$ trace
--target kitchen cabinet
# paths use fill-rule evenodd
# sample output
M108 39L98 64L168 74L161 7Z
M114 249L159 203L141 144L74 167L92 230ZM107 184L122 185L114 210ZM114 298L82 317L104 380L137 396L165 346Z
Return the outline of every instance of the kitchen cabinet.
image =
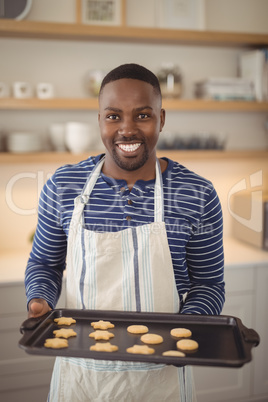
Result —
M254 395L258 395L263 396L264 399L268 400L268 346L268 316L267 312L268 302L268 265L261 267L256 267L254 271L257 271L256 284L256 288L259 290L256 294L256 306L255 323L255 327L259 334L261 340L260 347L256 349L254 356L255 356L253 363L254 371L254 378L253 376L254 383L253 387L254 391Z
M0 337L1 341L0 348L0 400L7 402L16 402L19 400L31 402L42 401L46 400L48 394L51 375L54 362L54 358L39 356L31 356L18 347L18 342L21 337L19 330L21 323L27 318L25 289L23 281L18 282L0 283ZM64 307L64 288L59 302L59 306Z
M268 351L267 347L268 337L268 318L267 314L268 298L267 294L268 278L268 265L266 264L259 266L252 264L247 264L245 267L241 266L227 266L225 271L226 291L226 300L222 314L231 315L241 318L242 322L249 328L254 328L260 336L260 344L252 350L252 361L237 369L201 367L193 367L195 377L198 402L237 402L241 401L246 402L268 401Z
M193 367L194 373L198 402L224 402L229 401L234 402L240 400L246 401L252 393L251 375L254 369L252 362L246 364L241 368L197 367ZM236 268L231 266L226 268L225 272L226 292L226 299L222 314L239 317L248 328L255 328L253 319L254 315L255 297L254 274L254 266L244 268L240 267ZM252 354L254 360L256 351L254 348Z

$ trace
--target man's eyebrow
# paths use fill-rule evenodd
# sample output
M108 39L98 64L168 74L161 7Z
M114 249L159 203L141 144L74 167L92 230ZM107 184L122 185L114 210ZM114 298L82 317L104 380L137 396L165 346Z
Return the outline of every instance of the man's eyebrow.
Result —
M107 106L104 110L112 111L117 112L122 112L122 110L121 109L109 106Z
M106 110L116 112L122 112L122 110L121 109L110 106L108 106L103 110ZM150 106L143 106L133 109L136 111L141 111L147 109L153 110L151 109L154 109Z
M150 106L141 106L143 107L139 107L134 110L139 111L141 111L147 109L153 110L154 109Z

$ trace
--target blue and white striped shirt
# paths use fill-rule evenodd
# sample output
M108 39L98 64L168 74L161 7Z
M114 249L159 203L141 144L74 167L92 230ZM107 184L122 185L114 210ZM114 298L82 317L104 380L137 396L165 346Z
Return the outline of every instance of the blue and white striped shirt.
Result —
M163 174L164 216L176 283L181 305L181 313L204 314L220 314L224 301L224 262L222 237L223 227L221 206L216 192L211 182L190 171L179 163L166 159L169 165ZM32 298L44 298L54 309L61 291L62 276L65 267L68 233L74 205L74 199L81 194L87 179L102 155L98 155L74 165L67 165L59 168L43 187L39 202L38 223L32 249L26 270L25 283L28 303ZM90 230L115 232L124 228L147 224L154 221L154 180L146 181L138 180L130 192L124 180L116 180L101 174L96 183L84 212L85 227Z

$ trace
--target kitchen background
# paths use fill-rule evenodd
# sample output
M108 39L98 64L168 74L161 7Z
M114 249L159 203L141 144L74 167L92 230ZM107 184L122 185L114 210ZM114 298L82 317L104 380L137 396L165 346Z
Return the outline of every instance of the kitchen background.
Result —
M42 187L47 178L59 166L66 163L73 163L103 150L99 139L97 121L97 110L61 109L35 109L9 106L4 97L0 99L0 129L1 137L0 160L0 217L1 221L0 238L0 273L3 283L22 283L23 273L31 243L30 238L35 228L37 202ZM34 90L39 82L53 84L55 98L90 98L88 85L90 72L101 69L107 71L122 63L134 62L142 64L157 74L166 62L179 66L182 78L182 100L194 99L195 95L195 82L212 77L238 78L240 56L251 48L247 45L188 44L157 41L98 39L91 38L87 40L27 38L5 33L0 18L0 82L7 83L10 100L12 96L12 86L14 82L29 82ZM232 239L234 218L230 201L232 192L243 182L249 190L268 192L268 100L264 99L259 108L213 110L209 109L167 110L166 125L162 135L172 149L159 151L159 155L169 156L213 182L221 200L224 217L224 235L226 247L226 264L235 270L239 264L247 268L247 272L241 269L236 281L247 283L244 288L236 287L234 297L245 292L250 299L245 317L246 324L254 326L253 311L260 302L255 297L259 292L258 283L268 284L268 280L256 279L253 267L268 268L268 254L249 245L237 243ZM264 47L268 48L268 0L196 0L199 12L196 27L208 31L218 31L234 33L263 34ZM265 401L268 394L268 379L261 373L263 384L254 379L249 365L236 376L225 372L227 380L237 379L237 384L228 386L228 392L221 395L220 385L214 393L207 392L200 384L200 400L213 401L233 400L242 401ZM91 125L92 141L89 151L77 155L66 150L56 154L49 136L51 125L55 123L64 124L68 122L82 122ZM25 20L60 23L76 23L77 2L73 0L33 0L32 6ZM126 0L126 26L156 28L160 25L159 8L163 2L156 0ZM40 140L42 153L31 154L8 152L8 137L15 132L33 133ZM224 143L223 150L174 150L172 140L190 138L212 138ZM3 385L3 395L12 395L0 371L0 393ZM259 372L266 373L263 362L257 368ZM267 298L261 304L267 307ZM19 314L23 317L24 305ZM251 179L258 176L257 182ZM267 327L264 333L267 340ZM3 361L0 368L4 370ZM182 6L186 3L179 0Z

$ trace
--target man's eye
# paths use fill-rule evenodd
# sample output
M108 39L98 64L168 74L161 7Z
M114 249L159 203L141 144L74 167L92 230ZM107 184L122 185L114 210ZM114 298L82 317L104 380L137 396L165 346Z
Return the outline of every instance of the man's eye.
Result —
M107 119L114 120L119 119L119 116L114 114L110 115L109 116L108 114Z
M149 115L145 113L140 113L142 114L139 114L138 118L141 119L145 119L149 117Z

